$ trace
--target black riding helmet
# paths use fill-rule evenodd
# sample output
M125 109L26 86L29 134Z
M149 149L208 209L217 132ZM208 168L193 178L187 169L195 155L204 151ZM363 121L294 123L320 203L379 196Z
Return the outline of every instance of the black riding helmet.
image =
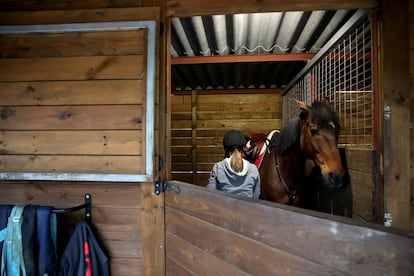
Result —
M240 149L240 150L245 146L246 142L245 136L239 131L235 130L231 130L224 135L223 140L223 145L226 150L228 150L233 151L235 147L236 148Z

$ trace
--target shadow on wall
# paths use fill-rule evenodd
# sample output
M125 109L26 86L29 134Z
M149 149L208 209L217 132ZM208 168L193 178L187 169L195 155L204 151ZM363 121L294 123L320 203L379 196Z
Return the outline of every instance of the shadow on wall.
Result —
M306 175L305 195L305 199L303 203L303 208L345 217L352 217L352 192L349 174L346 164L345 149L340 149L341 158L346 172L343 185L338 188L329 188L322 184L322 178L319 167L315 166L312 161L309 161L307 165L309 167L307 177Z

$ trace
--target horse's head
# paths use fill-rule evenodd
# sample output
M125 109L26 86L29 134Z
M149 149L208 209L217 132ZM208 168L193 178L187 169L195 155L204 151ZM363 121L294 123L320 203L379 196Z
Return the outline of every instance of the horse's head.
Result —
M320 167L323 178L326 185L333 188L340 187L343 183L345 172L338 147L337 148L339 129L339 120L337 114L330 105L330 104L322 102L314 102L311 106L302 102L298 102L299 106L302 111L300 115L302 121L302 125L300 141L301 147L308 157L314 161L316 165Z

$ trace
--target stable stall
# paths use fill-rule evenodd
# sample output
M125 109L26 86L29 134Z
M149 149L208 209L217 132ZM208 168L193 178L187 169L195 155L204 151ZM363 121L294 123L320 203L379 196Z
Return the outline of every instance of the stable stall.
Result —
M74 1L7 1L0 6L0 204L21 205L47 205L62 210L78 206L86 194L92 196L90 222L108 255L112 275L255 274L347 274L372 273L408 275L413 274L412 171L410 116L413 107L409 82L411 76L409 44L413 5L406 2L372 1L326 2L302 1L199 1L189 0L167 1ZM352 219L258 200L246 200L202 188L212 164L222 157L221 138L227 128L237 128L250 133L280 128L289 117L291 98L308 101L328 97L336 105L346 131L340 135L352 187ZM277 52L278 60L269 60L264 53L233 52L213 54L202 49L189 61L180 55L190 56L192 52L177 48L177 29L187 30L191 24L204 27L207 34L238 42L236 37L221 36L210 28L217 22L233 22L253 13L280 13L281 18L300 11L294 41L298 41L309 19L325 11L331 19L342 14L344 23L359 17L358 24L346 31L334 46L318 45L334 51L289 53ZM66 227L86 217L82 210L60 216L61 227ZM202 76L214 76L211 83L201 81L201 88L179 89L187 80L206 79ZM339 61L359 65L347 74ZM320 72L334 77L343 87L319 77ZM281 62L293 62L291 68L273 66ZM238 76L236 88L226 76ZM241 86L254 81L268 86ZM199 42L186 39L191 48ZM217 39L215 45L222 46L223 40ZM331 31L331 39L340 28ZM299 80L310 72L305 82ZM373 76L366 80L360 74Z

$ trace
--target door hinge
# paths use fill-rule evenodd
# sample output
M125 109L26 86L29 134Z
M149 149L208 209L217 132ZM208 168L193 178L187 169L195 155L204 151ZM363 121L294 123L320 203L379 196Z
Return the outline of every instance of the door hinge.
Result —
M166 191L173 192L178 194L180 193L180 189L179 187L168 183L162 179L159 178L154 184L154 191L157 196Z

